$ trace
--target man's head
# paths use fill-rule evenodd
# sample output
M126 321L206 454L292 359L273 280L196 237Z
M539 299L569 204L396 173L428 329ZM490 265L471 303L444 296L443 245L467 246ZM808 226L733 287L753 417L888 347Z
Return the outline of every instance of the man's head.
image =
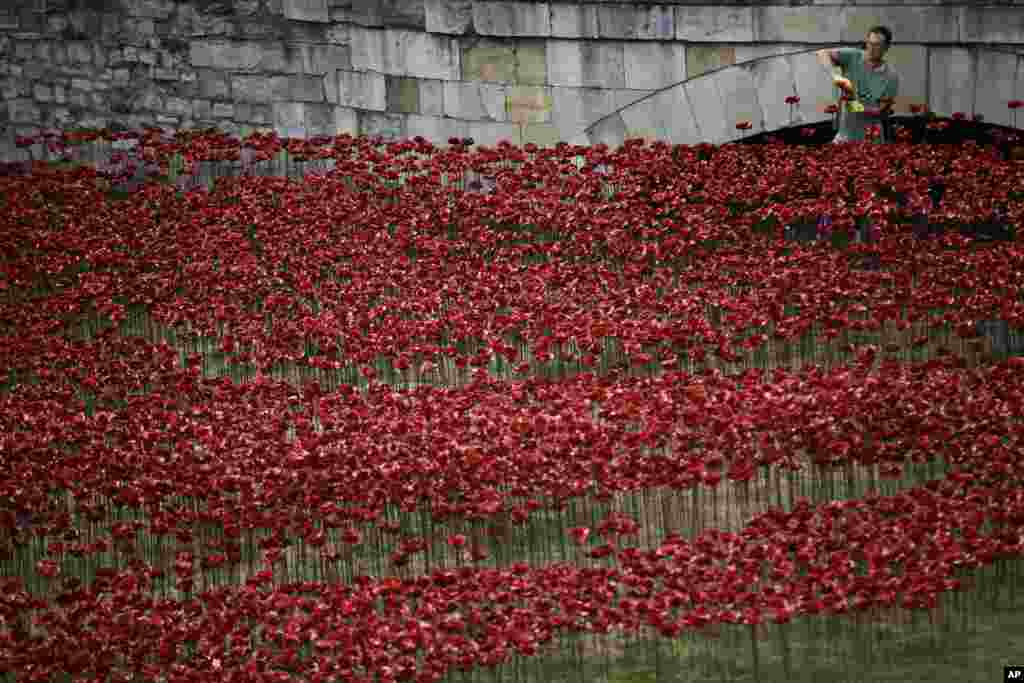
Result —
M868 31L865 42L865 49L867 60L871 62L881 62L890 46L892 39L892 32L886 26L875 26Z

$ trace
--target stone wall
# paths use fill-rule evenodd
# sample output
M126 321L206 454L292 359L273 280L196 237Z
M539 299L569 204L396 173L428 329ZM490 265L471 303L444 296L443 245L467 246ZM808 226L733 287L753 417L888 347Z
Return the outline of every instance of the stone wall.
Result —
M676 135L718 141L730 137L730 120L745 113L736 103L750 68L723 68L754 59L826 45L857 44L868 27L879 22L893 27L897 44L888 57L903 77L899 108L935 101L934 109L975 107L977 75L997 73L996 88L988 76L981 97L1019 93L1022 75L1018 57L989 57L986 49L999 46L1024 52L1024 0L987 4L926 0L872 4L818 0L788 3L606 2L513 2L494 0L5 0L0 10L0 120L6 142L42 127L216 127L235 133L275 129L283 136L308 137L346 132L397 137L421 135L435 141L468 136L485 145L506 139L518 144L582 140L595 124L622 110L623 133L676 129ZM820 119L820 86L829 89L827 75L810 59L787 59L780 100L791 91L817 93L800 112L801 121ZM656 92L711 72L674 94ZM758 102L762 123L769 122L769 102ZM703 132L716 117L726 122L711 134ZM704 122L672 121L683 113Z

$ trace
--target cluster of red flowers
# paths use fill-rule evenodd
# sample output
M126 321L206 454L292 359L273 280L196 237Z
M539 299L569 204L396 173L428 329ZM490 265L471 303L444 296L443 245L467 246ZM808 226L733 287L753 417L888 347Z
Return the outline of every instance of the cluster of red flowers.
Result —
M934 609L940 594L963 587L971 569L1021 554L1024 379L1020 359L994 357L978 321L1021 327L1024 254L1016 241L985 247L952 231L928 242L914 238L914 213L954 224L997 212L1015 224L1021 213L1020 170L978 146L927 152L899 146L882 167L865 149L834 163L827 150L627 144L624 148L434 146L423 140L394 143L349 138L303 141L197 135L167 139L152 131L134 136L144 160L168 172L179 154L186 173L202 161L267 163L284 150L294 159L332 160L334 171L298 184L283 178L241 177L197 193L149 182L122 199L108 196L109 183L93 169L33 165L32 175L0 177L0 356L8 380L0 397L0 669L34 681L59 675L185 680L439 680L451 671L498 666L586 633L617 631L675 637L686 630L887 608ZM784 226L823 214L839 234L872 225L878 239L843 249L784 241ZM471 192L455 184L469 173L495 178L493 192ZM927 192L938 176L948 188L940 211ZM848 484L855 500L836 502L837 471Z

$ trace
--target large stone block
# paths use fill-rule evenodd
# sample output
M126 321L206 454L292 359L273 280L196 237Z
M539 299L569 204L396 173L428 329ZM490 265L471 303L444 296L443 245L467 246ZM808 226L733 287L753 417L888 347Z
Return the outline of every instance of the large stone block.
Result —
M305 114L305 104L298 102L276 102L271 104L273 115L273 124L276 129L292 129L305 128L306 121Z
M316 45L306 44L293 44L289 46L292 52L287 71L301 73L324 75L340 69L351 69L351 54L348 46L323 44Z
M929 54L928 105L931 110L948 114L955 112L974 112L975 106L974 96L975 86L975 60L971 50L957 47L936 46L927 48Z
M283 6L284 16L289 19L301 21L322 22L330 22L330 17L327 4L327 0L283 0Z
M334 108L334 119L336 134L341 134L358 135L359 130L358 111L352 108L339 106Z
M426 31L430 33L437 33L459 35L465 34L472 25L473 18L472 9L473 4L472 0L425 0L425 17Z
M751 7L731 6L676 6L674 15L675 39L682 41L705 42L752 42L754 38L754 26L753 11Z
M894 112L901 114L909 113L909 104L923 104L927 102L928 94L928 48L924 46L894 44L886 55L886 62L891 65L899 79L899 86L898 93L894 107Z
M69 61L74 64L91 64L93 60L93 52L92 47L89 43L81 41L71 41L66 44L68 57Z
M420 79L395 76L387 76L386 81L386 93L387 103L386 110L390 112L415 114L419 112L419 87Z
M204 67L236 71L275 71L279 72L288 70L284 46L280 43L232 42L213 40L197 40L191 42L189 50L190 64L194 67Z
M551 35L550 7L548 3L518 2L504 0L496 1L482 1L478 0L473 3L473 24L476 34L481 35L512 37L516 36L537 37L546 37Z
M406 128L405 133L410 138L420 136L433 143L439 145L446 144L448 139L453 137L464 138L469 136L469 126L468 122L441 116L409 115L405 121Z
M976 63L975 76L975 101L973 111L968 113L981 114L987 122L1011 126L1013 122L1013 114L1007 105L1009 101L1022 98L1020 66L1021 57L1014 54L1007 54L977 48L975 58ZM1017 122L1020 126L1024 121L1019 115Z
M325 102L323 77L299 75L287 76L272 76L241 74L231 77L231 87L235 100L243 102L270 103L280 101L315 102Z
M354 69L372 71L390 75L402 75L449 80L458 80L461 74L459 43L454 39L422 32L399 29L376 29L352 27L350 34L351 60Z
M506 103L507 85L478 82L444 82L444 114L458 119L473 120L507 121Z
M528 124L550 123L553 104L550 87L538 86L513 86L507 89L506 100L506 107L507 119L513 123Z
M121 10L130 16L137 17L143 17L161 20L166 20L173 14L176 8L176 4L174 0L138 0L129 3L125 3L126 7Z
M357 111L358 126L359 134L370 137L379 136L386 140L400 140L406 137L406 115L367 111Z
M462 80L510 83L515 82L516 72L516 62L515 47L513 43L506 41L498 41L484 38L470 46L463 48L461 61L462 67Z
M352 26L350 32L351 61L353 69L370 71L393 75L406 75L407 45L408 32L401 30L377 29Z
M960 40L959 22L960 16L960 8L948 6L888 6L884 5L865 7L850 6L843 9L842 14L843 20L837 24L841 27L840 42L861 43L871 27L881 25L892 27L894 34L894 45L901 43L918 43L937 42L954 43ZM790 36L789 40L796 40L797 36Z
M1018 7L1001 7L985 6L980 3L950 10L959 13L960 36L951 40L961 42L978 42L991 43L995 42L1016 43L1024 43L1024 11Z
M595 4L570 4L559 2L550 5L551 37L564 38L582 38L595 39L600 37L598 18L598 12L599 6Z
M569 87L551 87L550 92L552 99L552 122L566 139L584 129L593 122L615 110L616 103L611 91L606 89Z
M800 113L804 120L810 123L831 119L833 115L825 113L825 109L828 105L836 103L837 95L831 81L830 73L818 62L814 52L810 52L784 57L791 64L797 95L802 99L798 106Z
M765 130L761 106L758 100L756 85L751 70L744 67L736 67L723 70L707 78L715 80L722 104L722 116L726 126L726 135L728 139L734 139ZM750 122L753 127L748 131L737 130L736 125L741 122Z
M225 73L211 69L195 69L196 76L195 87L198 95L203 98L214 99L229 99L231 95L229 76Z
M515 51L516 64L515 83L522 85L547 85L546 41L538 40L520 39L516 44Z
M765 130L771 131L795 125L803 125L804 119L798 106L786 104L785 99L798 94L796 87L791 62L786 58L771 58L751 63L748 68L757 92L757 100L760 106L760 114Z
M686 47L680 43L670 42L637 42L624 43L625 87L636 89L658 89L678 83L687 78L686 63Z
M474 141L477 146L496 147L503 139L514 145L521 145L521 127L517 124L497 122L475 121L468 121L469 135Z
M562 86L618 88L625 87L624 47L622 42L602 42L585 40L575 41L553 39L548 41L546 52L548 84Z
M793 42L798 40L810 43L838 43L844 29L842 22L838 20L836 7L801 6L783 6L774 5L753 7L753 35L746 40L761 42Z
M686 48L685 59L687 78L694 78L723 67L730 66L736 63L735 47L729 46L698 45L691 45Z
M405 28L422 31L426 28L425 0L358 0L341 3L328 3L332 21L341 21L361 26L384 28L382 27Z
M665 5L603 4L597 6L599 34L603 38L633 40L673 40L675 36L674 17L674 7Z
M304 107L304 123L307 133L310 137L321 136L333 136L338 133L335 114L336 106L328 104L306 104Z
M687 81L683 86L697 125L701 131L702 141L714 144L719 144L731 139L727 126L732 125L726 119L722 104L722 99L718 89L717 79L713 77L705 77Z
M336 74L337 84L337 99L331 101L339 105L370 110L385 111L387 107L387 99L386 76L371 72L339 70Z
M439 116L443 115L444 111L443 100L443 85L445 81L430 79L418 79L419 103L419 113L424 115Z
M238 120L251 123L268 125L272 123L273 114L271 106L266 104L240 103L234 103L234 114Z

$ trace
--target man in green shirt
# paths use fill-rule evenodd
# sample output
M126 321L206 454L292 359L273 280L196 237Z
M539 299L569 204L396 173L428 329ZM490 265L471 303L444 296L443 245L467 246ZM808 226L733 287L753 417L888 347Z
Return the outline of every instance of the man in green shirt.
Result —
M824 49L817 53L819 61L825 66L834 69L833 83L856 102L845 102L839 113L839 130L833 142L865 141L865 129L868 125L881 123L883 117L890 113L899 88L899 77L893 68L883 59L891 44L892 34L887 27L877 26L869 30L863 50L852 48ZM879 142L892 142L881 138Z

